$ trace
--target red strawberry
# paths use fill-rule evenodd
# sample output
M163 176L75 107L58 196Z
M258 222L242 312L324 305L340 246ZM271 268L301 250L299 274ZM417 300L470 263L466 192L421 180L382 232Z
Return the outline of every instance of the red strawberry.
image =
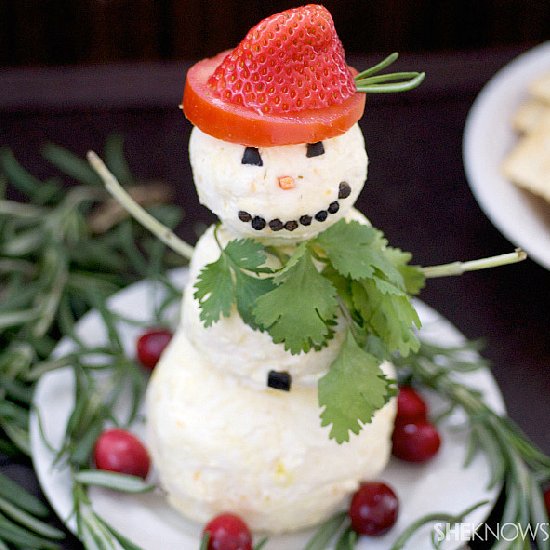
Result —
M310 109L317 109L341 104L356 93L356 86L351 72L346 64L343 46L336 33L331 15L323 6L311 4L273 15L252 28L236 49L229 53L208 79L208 85L213 95L223 101L268 114L294 113Z

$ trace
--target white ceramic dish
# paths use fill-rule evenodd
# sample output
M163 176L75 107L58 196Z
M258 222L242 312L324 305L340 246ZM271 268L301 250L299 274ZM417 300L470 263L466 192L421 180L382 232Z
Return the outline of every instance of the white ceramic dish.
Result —
M525 250L531 258L547 268L550 268L550 205L515 186L502 175L501 166L504 158L517 142L517 134L512 130L511 120L514 113L523 100L527 98L527 87L530 82L550 70L550 42L546 42L519 56L499 71L482 90L471 109L466 122L463 149L467 179L478 202L492 222L508 240Z
M486 518L499 492L499 487L488 491L489 469L484 456L479 454L468 468L463 468L466 438L465 431L450 430L456 424L461 425L465 419L457 413L442 430L443 445L438 456L426 465L412 465L393 459L381 478L397 489L400 500L400 515L398 523L387 536L362 541L358 547L373 550L387 550L400 532L414 520L425 514L437 511L456 513L481 500L489 500L488 504L472 513L467 522L479 523ZM196 550L199 545L201 526L185 520L169 507L160 493L135 496L94 489L91 493L94 508L119 531L145 550ZM71 369L64 369L44 375L39 381L35 395L35 410L40 416L46 439L57 449L63 440L65 424L74 400ZM67 470L52 466L53 454L41 437L37 417L35 413L31 420L31 440L34 466L45 494L59 516L71 530L75 530L74 518L71 514L70 478ZM150 282L142 282L134 285L113 297L111 301L112 308L127 317L146 321L152 317L153 302ZM463 338L453 327L433 310L420 303L418 307L423 321L425 334L439 343L456 344ZM494 380L488 371L483 370L464 376L465 380L485 393L488 403L499 411L504 411L502 397ZM105 343L105 333L99 315L92 311L78 323L78 334L90 347ZM312 532L270 538L266 550L300 550ZM135 341L140 329L132 325L121 325L122 340L129 357L133 355ZM430 549L429 531L426 527L407 548L417 550ZM443 406L436 396L427 395L431 410L435 412ZM55 355L67 353L71 346L69 341L61 341ZM186 270L174 274L178 286L182 286L186 277ZM139 434L143 427L138 425L134 431ZM458 548L456 543L444 548Z

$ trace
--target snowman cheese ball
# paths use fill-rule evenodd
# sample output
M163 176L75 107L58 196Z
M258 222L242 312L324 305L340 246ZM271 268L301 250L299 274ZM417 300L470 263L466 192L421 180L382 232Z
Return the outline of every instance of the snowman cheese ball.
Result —
M254 278L254 285L273 285L270 279L298 251L335 224L368 225L367 220L352 207L366 179L368 161L363 138L357 122L363 113L365 96L358 91L354 70L348 67L329 12L321 6L309 5L272 16L255 26L236 49L202 61L188 71L183 103L186 116L194 125L188 149L199 200L216 214L221 222L204 233L196 247L184 296L180 326L152 375L147 394L147 430L149 450L170 503L187 517L204 523L224 510L239 514L254 530L275 533L295 530L318 523L343 506L362 480L376 478L387 464L396 405L389 392L381 397L377 411L341 445L329 436L330 426L321 426L318 384L339 359L343 346L350 346L345 316L338 309L325 324L329 333L324 342L294 350L236 304L220 307L216 319L204 314L205 303L215 295L217 286L239 284L238 277ZM229 270L230 255L222 251L256 242L267 250L264 266L254 274L231 266L231 278L216 277L216 268ZM391 363L381 362L379 380L395 377ZM258 267L253 255L239 258L250 269ZM322 270L321 261L310 260L309 269ZM213 286L210 294L199 291L208 281ZM295 315L299 326L301 303L295 303Z

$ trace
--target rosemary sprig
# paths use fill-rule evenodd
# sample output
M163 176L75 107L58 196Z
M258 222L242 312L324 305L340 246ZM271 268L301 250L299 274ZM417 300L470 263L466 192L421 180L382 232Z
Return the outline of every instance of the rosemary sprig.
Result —
M156 239L134 227L130 219L119 220L115 227L99 235L92 235L87 228L87 218L93 207L99 208L109 198L100 186L90 187L101 180L85 161L58 147L50 145L45 149L45 155L71 175L85 181L65 192L59 181L41 182L21 167L8 149L0 149L0 167L13 187L24 194L32 204L7 200L4 193L0 198L0 358L0 392L9 404L0 410L0 421L4 434L0 439L5 449L13 444L28 454L25 431L28 404L29 384L43 372L58 365L46 362L54 344L51 336L67 335L74 338L74 325L78 317L91 307L104 303L107 297L128 284L146 277L166 280L164 273L166 255L164 247L159 248ZM109 157L118 171L123 173L124 162L119 138L110 138ZM158 206L153 212L169 226L175 226L181 214L172 207ZM82 361L89 350L82 350L78 358ZM138 248L133 244L137 239L142 245Z
M416 533L419 530L426 525L437 523L444 523L451 526L461 523L472 512L488 503L488 501L480 501L457 514L441 513L435 513L424 516L414 522L405 529L394 543L390 550L403 550L408 542ZM434 530L432 533L432 545L437 550L439 544Z
M480 346L478 342L466 341L461 345L447 348L422 339L419 350L405 358L395 357L394 362L397 367L400 381L435 391L449 403L449 410L462 409L466 414L470 440L465 457L465 468L469 465L476 453L483 452L487 457L491 470L491 478L487 489L503 484L505 492L504 513L499 523L520 526L523 533L536 533L533 543L536 550L548 550L550 546L545 529L534 529L536 525L548 525L549 520L547 516L541 488L550 481L550 458L537 448L509 417L497 413L487 405L481 392L460 382L456 375L486 368L488 363L476 353ZM326 548L330 541L336 540L333 545L336 550L356 548L357 537L351 529L349 521L340 512L322 524L307 545L306 549ZM422 526L436 523L457 524L463 521L468 514L488 502L482 501L457 514L442 512L430 514L422 517L407 527L397 538L390 550L402 550ZM531 548L529 538L518 537L514 540L501 539L494 544L493 550L523 550ZM442 547L433 531L432 544L435 549Z
M325 550L331 541L339 531L345 532L349 526L349 520L346 513L342 511L335 514L319 526L314 534L306 544L303 550Z
M31 495L14 482L0 473L0 548L8 548L7 543L16 548L59 548L58 541L64 538L63 532L44 522L49 513L48 509L35 497Z
M355 77L356 88L358 92L369 93L393 93L409 91L419 86L425 78L425 72L403 72L379 74L378 73L392 64L398 59L398 53L393 52L382 61L376 65L359 73Z
M470 431L470 439L466 461L467 466L477 452L481 451L487 456L492 472L490 487L505 484L505 501L502 524L510 523L521 526L526 530L532 525L548 523L548 519L544 505L542 493L542 485L550 481L550 457L539 450L510 418L498 414L487 405L480 393L456 380L453 371L453 362L456 356L436 346L421 346L418 353L404 360L398 358L396 362L402 373L410 377L413 382L435 391L453 406L461 408L466 414ZM550 543L539 530L534 544L538 550L548 550ZM524 548L526 541L518 540L509 548ZM494 547L501 548L503 540Z
M122 492L133 494L138 494L153 491L156 485L145 482L142 478L134 476L120 474L113 472L91 469L90 470L82 469L74 474L73 478L75 482L85 485L91 485L108 488Z
M76 521L79 537L84 546L88 550L102 550L108 548L122 548L122 550L142 550L137 546L117 531L103 519L95 513L85 487L78 482L74 482L73 487L73 499L76 516Z
M167 296L156 310L158 323L163 313L180 296L166 276L166 268L182 264L181 259L168 252L163 244L133 223L103 190L100 179L86 162L65 149L50 144L44 148L44 155L75 182L67 191L58 178L40 181L22 167L8 148L0 149L0 391L0 453L29 455L28 419L33 385L41 375L59 368L72 368L75 380L75 405L66 427L66 438L56 457L57 461L67 463L73 473L73 492L79 536L87 548L115 547L137 549L94 513L87 495L87 484L103 484L119 490L144 490L149 487L141 481L86 471L95 439L107 422L127 426L136 419L146 381L143 371L125 356L118 332L120 316L111 311L107 303L109 296L131 283L146 278L156 280L167 290ZM0 476L0 549L10 544L15 548L57 548L56 540L64 535L39 519L47 515L47 509L7 478ZM128 186L127 192L151 210L167 227L174 227L181 218L181 211L174 206L159 204L168 197L167 185L156 183L151 197L131 174L123 155L121 137L113 136L107 141L105 154L111 170ZM91 348L83 344L75 330L77 320L92 307L101 315L108 337L106 346ZM63 337L70 338L75 346L63 357L49 357L57 340ZM115 420L113 411L121 391L128 391L130 404L122 419ZM24 195L28 202L8 200L6 193L11 188ZM99 368L102 372L101 382L93 375ZM101 214L101 224L91 224Z

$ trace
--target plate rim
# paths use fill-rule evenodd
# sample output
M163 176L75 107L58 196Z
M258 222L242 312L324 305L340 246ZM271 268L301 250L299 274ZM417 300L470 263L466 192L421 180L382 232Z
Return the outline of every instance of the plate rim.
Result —
M495 122L491 127L484 126L484 118L490 110L495 98L500 98L510 93L526 95L528 82L514 83L516 76L524 72L532 73L531 80L550 69L550 39L520 54L498 70L483 87L477 96L466 117L462 145L462 151L467 182L480 207L491 222L504 236L508 240L525 250L531 258L545 268L550 270L550 230L545 232L541 231L542 240L539 244L531 242L520 233L519 237L513 225L507 222L506 214L496 207L487 186L486 172L503 187L521 197L526 191L519 189L500 173L500 166L487 165L480 156L482 139L489 136L500 121ZM511 119L513 112L507 112L506 131L502 139L506 142L511 135L517 142L517 134L513 131ZM548 67L540 69L534 66L542 58L549 58ZM506 89L510 82L514 84L512 90ZM538 216L534 216L537 226L539 222ZM524 210L532 212L527 206ZM500 162L505 159L502 155Z

